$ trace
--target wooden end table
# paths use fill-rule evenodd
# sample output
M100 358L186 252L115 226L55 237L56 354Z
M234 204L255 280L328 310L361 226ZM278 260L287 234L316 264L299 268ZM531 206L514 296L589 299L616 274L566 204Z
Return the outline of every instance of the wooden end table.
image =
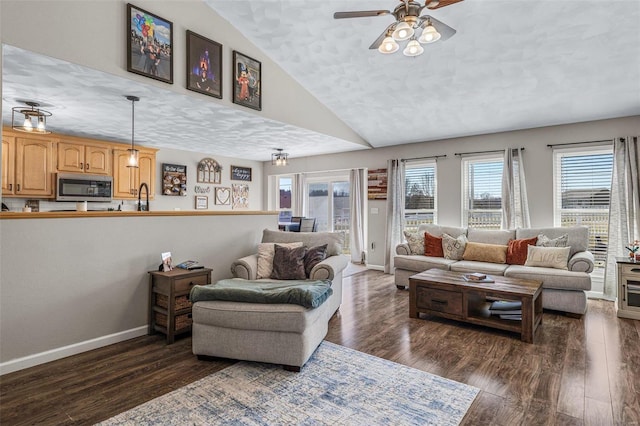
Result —
M469 282L463 278L463 273L447 271L436 269L431 269L409 277L410 297L410 318L417 318L422 313L503 330L519 333L523 342L532 343L536 329L542 322L542 283L538 281L491 275L495 283ZM520 301L522 305L522 320L506 320L490 314L489 307L492 300Z

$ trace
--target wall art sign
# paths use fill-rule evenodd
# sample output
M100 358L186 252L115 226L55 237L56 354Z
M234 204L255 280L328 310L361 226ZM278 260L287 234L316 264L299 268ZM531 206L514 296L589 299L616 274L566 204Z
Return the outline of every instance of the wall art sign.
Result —
M261 62L258 61L234 50L233 53L233 102L240 105L257 110L261 110Z
M208 209L208 196L203 196L197 195L199 196L195 196L195 209L199 210L200 209Z
M248 208L249 204L248 205L249 187L247 184L232 184L232 209Z
M190 31L187 31L187 89L218 98L222 99L222 45L212 40L206 38Z
M186 196L187 192L187 171L186 173L187 166L182 165L166 164L162 164L163 184L162 194L170 196Z
M171 22L131 4L127 4L127 71L172 84L173 82L173 27Z
M250 181L252 180L252 168L248 167L235 166L231 165L231 180Z
M387 169L369 169L368 172L368 199L373 200L387 200Z
M197 174L197 183L208 183L221 184L221 176L222 166L215 160L211 158L204 158L198 163Z
M194 188L194 192L197 194L206 194L210 193L211 189L210 187L204 187L197 185Z
M231 196L231 189L227 187L216 187L215 190L215 204L218 205L228 205L230 204Z

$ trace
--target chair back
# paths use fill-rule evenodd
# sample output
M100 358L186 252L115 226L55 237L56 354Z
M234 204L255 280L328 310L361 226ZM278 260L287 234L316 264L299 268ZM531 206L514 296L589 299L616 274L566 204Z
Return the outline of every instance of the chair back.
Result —
M302 220L300 224L300 232L314 232L315 230L315 223L316 219L314 218L302 218Z

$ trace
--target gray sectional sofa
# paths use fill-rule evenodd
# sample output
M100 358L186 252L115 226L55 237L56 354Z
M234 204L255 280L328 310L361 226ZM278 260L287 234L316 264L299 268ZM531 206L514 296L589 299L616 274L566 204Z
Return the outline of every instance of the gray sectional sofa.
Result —
M470 242L505 245L511 240L532 238L542 234L552 239L568 234L567 244L570 248L567 270L544 267L539 267L483 262L467 260L455 260L438 257L412 254L408 244L399 244L396 248L396 254L394 258L395 274L395 283L398 288L408 287L409 277L419 272L434 268L465 273L476 272L518 278L540 280L543 284L543 308L581 315L586 312L586 291L591 290L591 278L589 274L594 268L594 257L588 250L588 227L582 226L559 228L521 228L514 230L489 230L460 228L428 224L422 224L418 229L419 233L425 231L432 235L440 237L445 233L455 238L464 234Z

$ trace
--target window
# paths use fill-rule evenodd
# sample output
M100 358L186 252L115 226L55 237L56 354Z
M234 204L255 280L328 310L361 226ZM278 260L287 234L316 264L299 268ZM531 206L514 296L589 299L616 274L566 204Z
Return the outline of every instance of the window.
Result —
M406 164L405 171L405 209L404 213L405 223L403 229L415 232L420 224L425 223L437 223L436 190L436 161Z
M462 215L464 227L491 229L500 229L502 216L502 188L503 156L497 155L463 159L462 164L463 177L462 181L463 187L462 197L463 209Z
M306 195L307 217L312 217L316 219L316 231L345 231L345 240L343 248L343 253L349 253L350 208L350 185L348 176L332 176L330 177L307 178L306 183Z
M612 146L587 149L582 148L574 149L554 150L554 225L562 227L567 226L584 225L589 228L589 249L594 255L596 263L596 268L592 274L593 291L602 292L602 280L608 241L608 227L611 181L612 177L613 159Z
M277 187L276 208L279 212L279 222L290 222L293 215L292 191L293 179L291 176L277 176Z

